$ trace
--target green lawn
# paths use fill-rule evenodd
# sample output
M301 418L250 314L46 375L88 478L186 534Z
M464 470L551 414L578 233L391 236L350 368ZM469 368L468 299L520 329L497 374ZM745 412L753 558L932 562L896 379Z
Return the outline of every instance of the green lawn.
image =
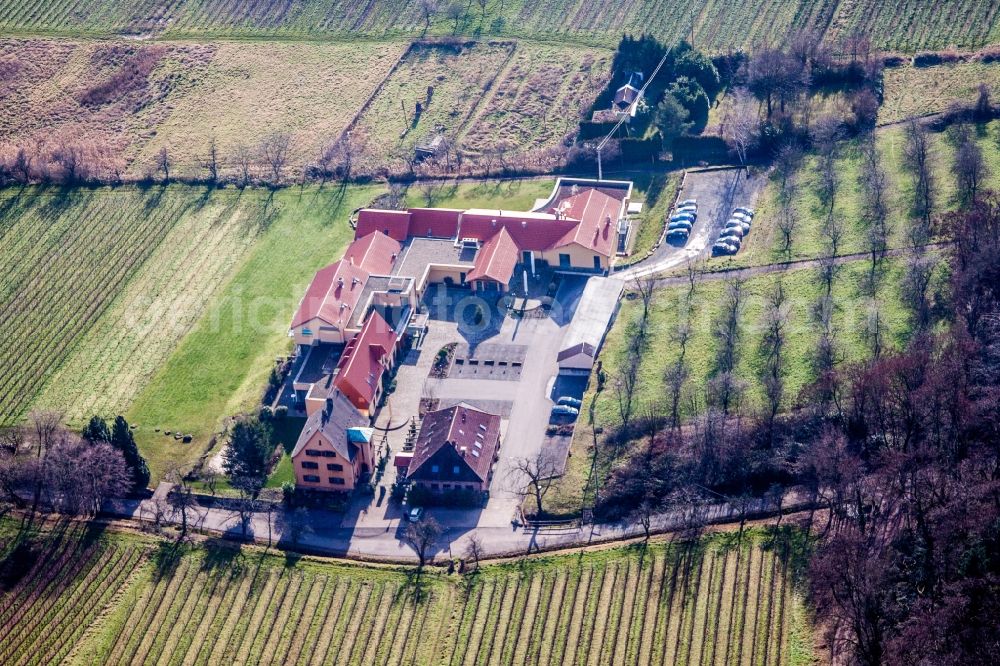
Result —
M556 181L550 177L543 178L475 181L456 181L413 185L407 188L405 195L405 206L410 207L424 207L428 205L428 192L431 196L430 205L434 207L453 208L499 208L516 211L530 211L536 200L546 198L550 195Z
M219 431L227 417L256 406L275 358L291 351L286 327L315 271L340 257L353 232L346 222L351 210L367 204L378 192L376 187L326 188L309 187L276 191L248 191L242 196L259 198L268 227L241 263L235 267L229 282L165 364L136 399L128 413L129 422L138 423L137 440L156 480L173 464L189 464L206 451L209 438ZM186 445L153 433L154 428L194 434L194 443Z

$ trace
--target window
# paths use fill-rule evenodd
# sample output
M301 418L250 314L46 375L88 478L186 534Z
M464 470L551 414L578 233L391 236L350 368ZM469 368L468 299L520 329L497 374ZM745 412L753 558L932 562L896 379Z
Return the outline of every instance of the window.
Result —
M320 477L316 475L304 475L302 479L306 482L316 483L320 482Z
M432 483L431 486L431 490L435 491L439 490L439 484L435 483Z
M323 452L318 450L311 449L307 449L305 453L306 453L307 456L312 457L319 457L323 455Z
M308 328L302 328L300 333L304 336L311 336L312 334L312 330Z
M440 469L439 465L432 465L431 470L432 473L439 473Z
M315 462L305 461L301 465L302 468L305 469L315 470L319 468L319 464Z
M442 489L445 490L450 490L451 488L451 484L449 484L445 483L447 484L442 484Z
M343 478L335 477L330 477L329 482L334 485L345 485L345 481Z
M453 466L453 474L458 475L460 472L460 467L456 465L457 466Z
M559 254L559 264L561 268L567 268L571 267L571 259L569 254Z
M327 467L326 465L328 471L343 471L343 465L339 464L327 464Z
M601 257L599 256L594 256L593 260L594 262L594 267L597 271L602 269L601 261Z
M330 458L336 457L336 453L332 451L323 451L322 454L323 457Z

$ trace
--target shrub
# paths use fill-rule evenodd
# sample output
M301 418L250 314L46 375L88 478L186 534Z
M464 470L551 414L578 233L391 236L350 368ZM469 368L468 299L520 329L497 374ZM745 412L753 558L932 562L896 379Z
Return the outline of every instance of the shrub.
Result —
M259 417L261 421L267 421L272 420L274 416L274 412L270 406L265 405L260 408L259 413Z
M274 409L273 415L275 420L282 420L286 418L288 413L288 408L284 405L280 405Z

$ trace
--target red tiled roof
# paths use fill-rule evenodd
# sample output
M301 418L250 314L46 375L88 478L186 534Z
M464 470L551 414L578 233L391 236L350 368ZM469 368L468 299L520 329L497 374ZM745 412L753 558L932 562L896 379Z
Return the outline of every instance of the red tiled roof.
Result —
M374 209L363 209L359 212L355 236L358 240L375 231L379 231L398 241L405 241L409 235L410 212L405 211Z
M292 321L291 327L295 328L317 318L332 326L344 325L348 322L359 299L369 275L363 268L351 265L349 261L340 260L326 267L317 272L300 305Z
M491 279L506 285L511 279L515 267L518 261L519 250L506 228L501 227L499 232L490 237L476 255L474 267L468 274L466 280L471 281L481 279Z
M424 417L416 443L413 458L409 465L408 478L455 478L452 469L443 466L453 464L465 467L457 480L467 480L469 470L482 482L488 479L499 442L500 426L500 417L474 408L464 403L449 408L427 413ZM432 460L439 461L439 472L435 474L427 463Z
M576 193L558 200L560 214L476 209L469 210L426 208L411 208L406 211L396 211L365 209L359 213L356 238L360 239L374 231L381 231L397 241L403 241L410 237L460 238L474 238L484 242L494 237L501 228L507 231L517 251L545 251L573 244L577 244L610 257L616 241L618 219L623 199L611 195L619 193L596 187L587 187Z
M475 238L484 241L495 235L501 226L507 230L519 250L542 251L555 247L561 238L576 227L578 221L569 219L558 219L553 215L533 213L527 214L505 211L497 211L486 213L467 213L463 216L460 234L465 238Z
M359 334L350 341L345 348L338 364L333 386L347 394L347 386L351 387L356 394L366 399L368 404L372 403L383 372L388 368L389 362L385 359L392 354L398 336L377 311L373 311L368 316Z
M401 250L401 244L381 231L373 231L351 242L345 253L344 259L372 274L387 275L391 272L392 267Z
M617 235L617 225L622 202L592 187L560 201L560 205L567 216L581 221L573 230L562 236L556 247L576 243L610 257Z
M442 238L454 238L458 232L459 220L463 212L459 209L433 208L411 208L407 210L411 214L409 232L411 236Z

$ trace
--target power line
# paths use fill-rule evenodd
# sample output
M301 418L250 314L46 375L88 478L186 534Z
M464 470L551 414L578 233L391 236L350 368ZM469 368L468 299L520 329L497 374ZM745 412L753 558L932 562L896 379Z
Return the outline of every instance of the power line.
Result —
M647 88L659 72L672 50L672 48L667 50L649 77L640 89L634 101L609 133L597 146L598 176L598 180L603 180L602 164L601 159L601 152L605 146L618 130L624 122L630 118L634 108L643 97Z

